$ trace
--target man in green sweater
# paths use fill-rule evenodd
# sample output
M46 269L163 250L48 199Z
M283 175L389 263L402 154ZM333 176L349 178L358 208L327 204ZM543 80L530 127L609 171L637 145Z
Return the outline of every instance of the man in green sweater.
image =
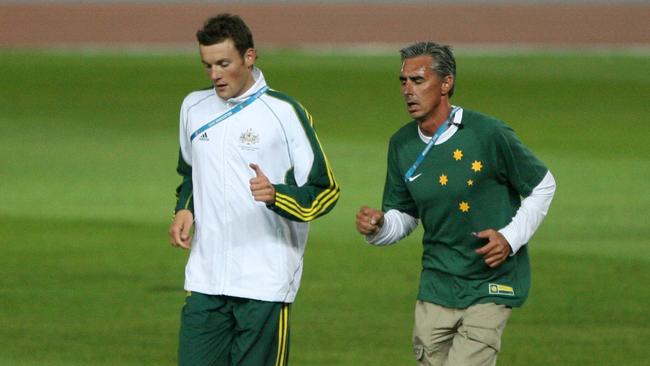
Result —
M450 104L455 82L456 64L450 47L430 42L419 42L401 50L402 63L399 80L408 111L413 120L402 127L390 138L387 173L381 210L362 206L356 217L356 227L369 243L376 245L393 244L410 234L421 220L424 227L422 269L415 311L415 323L413 335L414 352L419 365L495 365L500 346L500 339L512 307L520 307L527 297L530 285L530 271L527 244L547 213L555 191L555 181L548 169L519 140L511 128L495 118Z

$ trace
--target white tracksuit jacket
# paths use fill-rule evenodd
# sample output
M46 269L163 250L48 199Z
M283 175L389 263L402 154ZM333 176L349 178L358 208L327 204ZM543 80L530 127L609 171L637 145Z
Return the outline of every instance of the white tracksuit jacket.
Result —
M207 123L216 119L267 85L261 70L254 68L253 73L256 82L252 88L239 97L224 101L211 89L193 92L183 100L180 116L180 149L178 171L183 177L183 183L177 188L177 210L187 208L193 211L195 220L193 241L185 273L185 290L214 295L223 295L268 301L290 303L294 301L300 284L304 253L308 232L308 222L326 213L333 208L339 196L339 190L312 126L312 118L304 108L290 97L270 89L240 111L198 134L191 140L192 134ZM276 189L276 204L270 207L254 200L250 190L249 181L256 173L249 167L249 163L257 163Z

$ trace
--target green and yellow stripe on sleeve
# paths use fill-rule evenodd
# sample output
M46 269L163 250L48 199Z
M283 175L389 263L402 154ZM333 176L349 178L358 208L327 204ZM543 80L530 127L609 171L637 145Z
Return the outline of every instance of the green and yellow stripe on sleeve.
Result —
M297 221L310 221L330 211L336 203L340 195L340 190L334 179L333 175L326 158L325 159L327 167L326 170L329 183L325 189L321 189L315 196L309 194L319 189L305 186L305 192L299 192L296 190L285 189L280 185L276 185L275 206L283 212L277 212L290 219Z
M290 103L293 107L300 121L309 141L314 155L314 159L306 183L300 187L296 186L292 169L287 173L286 184L273 185L276 189L275 204L269 207L280 215L291 220L307 222L315 219L329 212L335 205L340 195L340 189L333 175L330 164L323 151L322 146L313 128L313 118L304 107L290 97L270 89L267 94Z

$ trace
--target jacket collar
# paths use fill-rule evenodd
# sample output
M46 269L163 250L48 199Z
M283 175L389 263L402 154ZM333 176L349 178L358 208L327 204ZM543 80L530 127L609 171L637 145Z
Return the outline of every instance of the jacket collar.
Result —
M267 86L264 76L261 70L253 65L252 74L255 81L252 87L239 96L233 98L229 98L226 102L230 105L234 105L238 104L242 102L255 93L260 89Z

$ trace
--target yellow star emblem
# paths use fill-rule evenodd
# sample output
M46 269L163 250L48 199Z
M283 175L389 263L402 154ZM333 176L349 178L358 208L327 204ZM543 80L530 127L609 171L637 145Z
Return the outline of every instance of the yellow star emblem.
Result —
M453 152L453 158L457 161L461 160L463 156L463 154L461 150L457 149Z
M468 212L470 208L469 204L467 202L461 201L459 205L459 207L460 211L464 212Z
M476 172L479 172L482 168L482 163L480 161L476 161L476 159L472 164L472 165L471 169Z
M448 177L444 174L442 174L439 178L439 182L442 186L446 185L448 181Z
M473 187L474 181L471 179L470 179L467 181L467 185L471 187L472 185Z

